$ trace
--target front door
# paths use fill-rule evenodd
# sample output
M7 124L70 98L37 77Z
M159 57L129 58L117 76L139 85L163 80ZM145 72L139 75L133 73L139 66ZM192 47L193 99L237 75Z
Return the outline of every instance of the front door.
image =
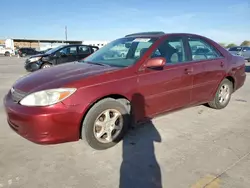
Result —
M57 56L57 64L67 63L68 62L72 62L77 60L77 46L70 46L66 47L60 50Z
M193 87L191 97L191 103L196 104L200 103L207 102L212 98L215 91L220 82L224 78L225 72L226 60L214 46L203 39L198 37L188 37L187 42L189 47L191 58L191 62L193 65Z
M161 70L145 69L139 73L138 80L138 89L140 93L144 96L145 100L145 112L147 116L151 116L162 112L171 110L188 105L190 102L191 93L193 76L192 75L192 68L188 62L187 64L187 56L182 37L167 37L159 46L151 56L150 58L158 57L162 57L166 58L166 63L165 67Z

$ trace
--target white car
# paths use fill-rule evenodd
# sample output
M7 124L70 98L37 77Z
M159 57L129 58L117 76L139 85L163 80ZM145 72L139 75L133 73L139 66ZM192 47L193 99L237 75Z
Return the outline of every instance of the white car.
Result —
M5 48L5 46L4 45L0 45L0 55L11 56L9 55L14 55L15 54L13 50L9 48Z

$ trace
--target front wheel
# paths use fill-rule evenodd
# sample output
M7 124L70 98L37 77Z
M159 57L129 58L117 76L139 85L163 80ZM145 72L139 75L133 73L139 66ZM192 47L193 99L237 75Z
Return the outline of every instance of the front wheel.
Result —
M233 86L232 82L227 79L224 79L219 86L216 93L214 98L213 101L209 102L208 105L213 108L216 109L220 109L225 108L228 104L231 98L231 94L233 93Z
M99 150L107 149L117 144L123 137L129 125L130 121L130 117L129 113L126 108L123 104L116 100L111 98L107 98L100 101L93 106L89 111L83 121L81 134L82 138L86 140L89 145L93 148Z
M52 65L48 63L44 63L41 67L41 69L50 68Z

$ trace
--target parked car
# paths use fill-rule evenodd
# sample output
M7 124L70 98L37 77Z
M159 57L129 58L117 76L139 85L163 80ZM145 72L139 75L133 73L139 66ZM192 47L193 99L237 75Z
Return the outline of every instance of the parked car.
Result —
M243 56L245 59L246 60L249 62L250 62L250 47L248 46L237 46L235 47L229 48L229 49L228 51L233 54L236 55Z
M6 110L8 122L11 128L26 139L39 144L54 144L84 139L92 147L96 149L108 149L120 141L131 124L143 121L169 111L185 107L207 103L211 108L222 109L227 106L233 93L243 86L246 78L244 58L238 56L234 56L218 44L203 36L191 34L166 34L162 32L145 32L147 33L132 34L113 41L81 61L61 65L35 72L17 80L4 99L4 105ZM115 50L125 50L116 46L124 46L129 49L123 58L119 57L106 58L106 53ZM210 51L200 51L198 55L192 51L193 46L202 46ZM140 54L135 54L140 48Z
M14 51L12 49L4 47L6 46L4 45L0 45L0 55L8 56L13 55L14 55Z
M88 56L94 52L94 49L99 49L98 47L86 45L62 45L48 51L43 54L39 54L29 57L25 62L25 66L24 66L26 70L32 72L41 69L47 68L60 64L67 63L80 60Z
M24 57L34 55L39 54L39 52L32 48L20 48L18 51L18 53L20 57Z
M47 48L47 49L39 51L42 55L43 54L52 49L54 48Z

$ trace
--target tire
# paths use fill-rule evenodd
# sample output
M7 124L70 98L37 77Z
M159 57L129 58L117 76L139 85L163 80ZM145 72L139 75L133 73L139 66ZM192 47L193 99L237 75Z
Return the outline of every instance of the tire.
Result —
M217 109L221 109L225 108L228 104L231 98L231 94L233 93L233 83L227 79L224 79L219 86L217 90L214 98L213 101L212 101L207 104L212 108ZM228 90L228 93L224 94L225 95L225 99L222 103L222 100L220 99L224 98L219 96L221 96L220 93L221 90L226 88L227 86Z
M7 53L6 51L4 55L6 56L10 56L10 52L7 51Z
M50 68L52 65L49 63L44 63L43 65L42 63L41 69Z
M122 103L111 98L107 98L100 101L93 106L89 111L85 117L83 123L82 122L81 138L87 142L90 147L97 150L102 150L110 148L116 145L123 137L127 131L129 126L130 120L130 115L127 109ZM115 111L120 113L120 115L122 115L117 117L122 117L121 126L122 124L120 131L116 132L116 131L113 133L118 135L115 138L110 141L106 143L102 142L101 139L105 140L107 135L105 135L107 131L103 134L103 138L99 138L100 140L96 137L96 128L95 123L97 119L102 117L104 121L106 119L105 115L104 118L100 115L104 112L108 110L115 110ZM106 123L105 127L110 124ZM114 123L114 127L116 126ZM100 129L104 129L103 127Z

